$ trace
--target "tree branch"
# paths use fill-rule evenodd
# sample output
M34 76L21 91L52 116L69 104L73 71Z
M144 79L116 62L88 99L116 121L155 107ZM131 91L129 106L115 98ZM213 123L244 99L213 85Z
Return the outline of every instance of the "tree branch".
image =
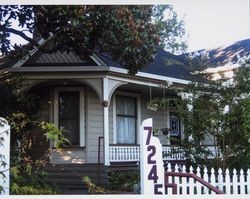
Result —
M0 25L0 27L1 31L5 32L9 32L17 35L21 37L35 46L38 47L40 46L35 40L29 37L24 33L21 31L19 31L15 29L11 28L7 28Z

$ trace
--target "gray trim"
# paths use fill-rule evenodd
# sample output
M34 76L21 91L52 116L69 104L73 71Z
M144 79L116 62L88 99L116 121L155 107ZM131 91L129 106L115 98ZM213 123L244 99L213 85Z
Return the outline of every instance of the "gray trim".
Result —
M11 72L78 72L101 71L108 71L110 70L109 67L103 66L102 67L98 66L87 66L81 67L77 66L61 67L55 66L45 67L41 67L37 66L39 67L30 67L12 68L7 69Z

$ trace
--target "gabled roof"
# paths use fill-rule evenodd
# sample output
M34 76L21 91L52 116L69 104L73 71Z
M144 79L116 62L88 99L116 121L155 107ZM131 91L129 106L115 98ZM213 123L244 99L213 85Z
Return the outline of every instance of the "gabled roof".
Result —
M179 59L179 57L173 54L167 52L161 49L158 49L156 55L155 60L146 66L139 70L139 71L150 74L163 76L168 77L185 80L194 81L198 80L198 78L187 71L183 63ZM74 53L72 52L57 52L49 54L50 53L42 53L41 51L37 50L34 54L29 57L24 63L22 63L20 67L52 67L59 66L57 67L68 66L82 67L87 66L99 66L94 59L90 57L86 57L82 58ZM104 65L100 65L99 68L104 67L125 68L117 62L112 59L112 57L105 53L98 53L96 57L100 58ZM46 70L44 68L44 73Z
M191 74L185 67L185 65L180 61L179 57L175 55L165 51L162 49L158 49L156 53L155 60L139 70L141 72L143 72L151 74L158 75L175 78L180 79L188 80L191 81L200 80L200 78ZM113 60L111 56L107 54L103 53L97 55L109 66L111 66L119 68L123 68L123 66L117 62Z

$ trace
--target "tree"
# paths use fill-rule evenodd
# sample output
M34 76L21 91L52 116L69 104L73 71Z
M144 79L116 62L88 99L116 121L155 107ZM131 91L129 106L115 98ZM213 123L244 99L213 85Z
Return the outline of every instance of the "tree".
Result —
M37 118L41 106L39 96L29 93L27 93L22 89L23 85L23 79L16 75L10 73L5 70L0 70L0 115L8 120L11 127L11 143L10 147L11 151L10 158L10 194L53 194L57 192L54 187L45 182L46 174L44 171L47 161L49 151L49 147L45 152L40 147L41 155L36 154L36 158L32 153L33 151L31 137L36 133L41 133L44 138L44 143L51 141L55 142L55 147L59 149L63 144L68 143L68 140L64 137L63 130L57 129L54 125L44 121L38 121ZM5 165L4 157L0 154L1 165ZM3 139L2 134L0 134L0 145L2 145ZM4 175L2 171L0 171L0 178L4 179ZM0 126L3 124L0 118ZM3 191L0 185L0 193Z
M179 109L180 115L184 118L185 132L188 136L192 136L197 148L203 141L205 136L209 135L216 147L218 147L215 165L216 167L229 168L241 168L245 169L250 167L250 149L249 145L250 141L250 86L250 59L244 61L237 70L233 79L231 80L219 80L214 82L210 82L210 84L199 84L195 83L189 86L186 91L187 92L192 94L189 99L179 102L185 105L186 108L187 104L192 104L193 108L190 110L183 111L183 108ZM197 163L201 163L201 160L198 160Z
M124 5L114 6L104 6L82 5L78 6L64 5L57 6L53 5L41 6L0 6L0 50L3 55L11 54L15 48L14 55L21 57L34 46L45 52L66 51L75 51L78 55L83 56L89 55L95 52L102 52L109 53L113 58L121 63L124 67L128 69L130 74L135 74L139 68L144 66L154 59L154 55L157 47L161 47L173 52L185 49L186 45L182 37L185 34L183 21L178 21L177 16L172 7L167 5L161 6L151 6L147 5L133 6ZM29 45L24 48L16 44L12 44L10 34L16 34L29 42ZM46 45L40 46L35 38L39 37L47 40ZM18 24L18 28L12 28L15 20ZM164 18L164 13L166 13L167 19Z

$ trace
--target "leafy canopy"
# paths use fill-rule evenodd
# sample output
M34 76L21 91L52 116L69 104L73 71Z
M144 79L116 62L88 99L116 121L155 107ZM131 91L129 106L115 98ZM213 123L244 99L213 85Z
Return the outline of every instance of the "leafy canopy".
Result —
M10 53L12 49L16 49L15 54L22 56L31 48L35 46L44 52L67 51L75 51L78 55L83 56L89 55L95 52L105 52L110 54L113 58L121 63L132 74L136 73L138 69L144 66L154 59L156 48L160 46L171 52L176 52L185 49L186 45L182 37L185 34L183 21L178 21L177 14L173 11L172 7L167 5L161 6L137 5L102 6L86 5L79 5L75 6L69 5L63 5L57 6L53 5L19 6L14 6L2 5L0 8L0 47L1 53L5 55ZM10 34L16 34L31 43L27 48L22 48L16 44L12 44ZM49 41L46 45L40 46L35 38L42 38ZM15 20L18 24L18 28L12 28ZM166 12L166 17L163 16Z

